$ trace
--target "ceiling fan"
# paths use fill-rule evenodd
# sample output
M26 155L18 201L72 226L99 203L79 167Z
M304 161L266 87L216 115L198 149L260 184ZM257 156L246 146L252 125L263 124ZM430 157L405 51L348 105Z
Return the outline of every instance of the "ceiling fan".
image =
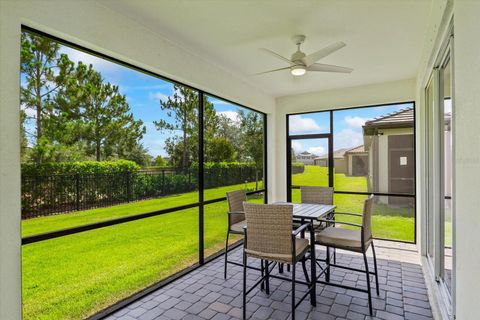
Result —
M346 46L344 42L339 41L311 54L307 55L300 50L300 46L304 42L306 37L303 35L297 35L292 38L297 47L297 51L293 53L290 59L286 58L275 52L265 48L261 48L262 51L279 59L289 64L289 66L281 68L258 73L254 75L259 75L274 72L281 71L289 69L293 76L302 76L308 71L327 72L346 73L350 73L354 70L351 68L338 66L319 63L316 62L338 50Z

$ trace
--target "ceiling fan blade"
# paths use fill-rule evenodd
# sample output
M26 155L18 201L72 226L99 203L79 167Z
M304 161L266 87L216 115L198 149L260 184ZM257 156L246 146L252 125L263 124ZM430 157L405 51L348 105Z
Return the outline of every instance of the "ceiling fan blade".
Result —
M255 75L260 75L273 72L285 70L290 69L290 67L285 67L283 68L282 68L271 70L258 73L252 74Z
M287 58L286 58L275 52L265 48L261 48L259 49L266 53L277 58L286 62L290 64L291 65L295 64Z
M325 64L315 63L306 68L309 71L314 71L327 72L346 73L350 73L354 70L351 68L338 66Z
M345 43L340 41L332 44L318 51L308 55L303 58L302 59L303 62L307 67L313 64L317 61L344 47L347 45Z

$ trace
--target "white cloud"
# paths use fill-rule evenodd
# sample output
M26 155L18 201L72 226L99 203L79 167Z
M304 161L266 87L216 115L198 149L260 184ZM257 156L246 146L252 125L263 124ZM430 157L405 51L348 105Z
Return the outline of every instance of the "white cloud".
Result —
M240 121L238 113L235 111L216 111L217 115L222 115L226 117L231 120L231 121L235 123L239 123Z
M315 131L320 131L321 127L316 123L314 119L310 118L303 117L302 115L294 115L289 117L289 125L290 133L298 134L301 133L305 133Z
M304 151L303 146L299 141L293 140L291 144L293 149L294 150L296 154L300 153Z
M358 130L354 130L347 128L348 129L344 129L339 132L335 134L334 138L335 150L337 150L343 148L352 148L361 145L363 145L363 136L362 132Z
M23 103L20 107L25 113L28 118L36 118L36 110L32 108L27 108Z
M160 136L146 135L142 140L143 144L147 149L149 154L155 157L159 155L164 156L168 155L167 154L165 150L165 143L164 139Z
M210 102L215 105L233 105L232 103L222 100L216 99L211 99Z
M149 99L152 100L159 101L157 100L163 101L167 101L169 96L161 92L150 92L149 95Z
M352 117L353 116L346 116L345 119L344 119L348 126L355 128L359 128L363 126L368 119L356 116Z
M92 64L95 70L102 72L106 72L114 70L122 67L119 65L111 62L105 59L99 58L93 55L74 49L67 47L63 47L61 52L67 54L70 59L71 60L77 63L80 61L85 64L88 65Z
M309 147L307 151L312 154L319 156L319 155L323 155L325 152L325 148L321 146L316 146L318 147Z
M122 89L124 89L125 91L129 91L148 90L153 90L168 89L172 87L173 86L169 83L164 83L166 84L150 85L134 85L136 84L128 85L122 85Z

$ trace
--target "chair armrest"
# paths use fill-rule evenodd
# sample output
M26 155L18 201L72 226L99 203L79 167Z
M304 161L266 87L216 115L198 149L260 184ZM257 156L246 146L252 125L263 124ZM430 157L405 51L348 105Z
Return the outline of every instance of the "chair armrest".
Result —
M239 211L235 212L228 212L229 215L239 214L243 214L241 215L245 214L245 212Z
M362 225L348 222L344 222L336 220L320 219L317 220L319 221L334 224L340 224L352 226L362 228L364 227Z
M334 214L337 215L337 214L344 215L356 216L361 217L364 215L360 214L345 212L336 212L335 210Z
M306 223L302 225L296 229L297 230L292 231L292 236L296 236L301 232L308 228L308 229L311 228L311 224L310 223Z

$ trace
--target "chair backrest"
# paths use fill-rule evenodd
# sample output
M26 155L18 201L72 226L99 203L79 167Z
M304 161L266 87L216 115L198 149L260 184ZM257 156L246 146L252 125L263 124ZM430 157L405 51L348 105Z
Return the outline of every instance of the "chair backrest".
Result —
M245 211L246 223L248 227L247 234L247 241L245 249L259 253L279 255L292 255L292 227L293 205L287 205L261 204L248 203L244 203Z
M333 205L333 188L329 187L311 186L300 186L301 194L301 203L320 204Z
M364 242L370 241L372 238L372 229L371 225L372 213L373 200L374 196L370 195L368 199L366 199L364 203L363 214L362 222L363 230L363 236Z
M243 204L247 199L245 190L237 190L235 191L227 192L227 199L229 208L229 212L244 212L244 208ZM241 214L236 214L231 216L229 221L230 225L245 220L245 216Z

